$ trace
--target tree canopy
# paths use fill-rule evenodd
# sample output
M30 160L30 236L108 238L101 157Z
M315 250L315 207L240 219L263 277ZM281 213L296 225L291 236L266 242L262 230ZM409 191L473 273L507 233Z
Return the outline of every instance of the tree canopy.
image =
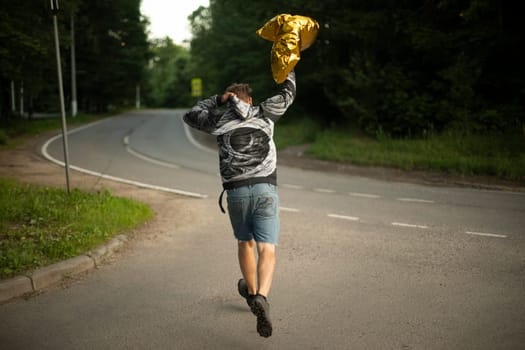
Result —
M140 0L73 0L59 2L60 10L58 16L63 72L66 98L70 99L70 68L71 32L72 18L75 24L77 83L79 108L91 112L105 111L112 106L119 106L128 104L135 99L135 86L143 81L145 69L150 55L146 31L147 22L139 12ZM58 110L56 65L52 18L49 1L14 1L0 0L0 112L3 117L11 113L10 91L12 81L17 92L23 83L28 109L43 111Z
M178 107L189 106L193 102L190 93L190 82L192 78L191 63L191 58L188 50L183 47L176 45L168 36L164 39L157 39L152 41L151 48L151 52L152 58L149 63L146 74L146 105L154 107Z
M194 38L191 43L191 54L206 84L205 92L219 91L230 82L242 80L253 85L255 91L263 94L273 90L269 62L270 44L255 36L255 31L273 16L282 13L299 14L317 19L321 27L316 44L303 53L303 57L297 66L299 91L297 105L306 113L313 114L329 123L354 123L370 133L386 133L399 136L418 136L430 132L452 128L470 132L522 127L525 122L524 111L525 91L524 56L522 52L524 27L520 18L523 6L520 2L504 2L493 0L430 1L352 0L297 1L247 2L240 0L211 0L209 8L199 8L191 17Z
M190 48L176 45L169 39L147 40L147 20L140 13L140 0L60 0L59 24L66 98L70 99L70 41L72 18L75 24L77 81L79 109L89 112L104 111L112 107L133 105L136 85L141 85L146 106L158 107L188 107L196 100L190 96L190 80L197 76L203 80L203 96L220 93L233 82L247 82L253 86L255 103L272 94L278 87L272 79L270 64L271 43L257 36L255 32L275 15L286 13L311 17L320 23L317 41L304 52L296 69L298 80L298 96L292 112L329 125L353 124L373 135L384 133L400 137L421 136L450 129L468 132L481 132L523 129L525 124L525 72L523 48L524 23L520 18L524 5L520 2L489 0L366 0L284 0L268 1L210 0L210 7L200 7L188 18L193 34ZM11 85L18 92L23 85L28 110L50 111L58 109L53 33L49 1L0 1L0 113L3 118L11 113Z

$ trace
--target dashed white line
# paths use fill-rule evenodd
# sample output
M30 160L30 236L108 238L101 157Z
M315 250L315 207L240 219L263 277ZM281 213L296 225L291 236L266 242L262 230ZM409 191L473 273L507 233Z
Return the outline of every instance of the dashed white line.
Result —
M424 225L420 225L404 223L397 222L393 222L390 224L394 226L405 227L415 228L424 229L428 229L429 227Z
M314 189L315 192L324 193L335 193L336 191L331 189L317 188Z
M423 203L427 203L432 204L436 202L432 200L419 199L415 198L414 198L397 198L398 201L408 202Z
M295 208L281 207L280 208L281 211L290 212L296 212L294 213L300 212L300 210Z
M360 197L367 198L376 199L381 197L379 195L363 193L349 192L348 195L356 197Z
M138 152L132 149L125 140L124 143L126 146L125 148L127 152L136 157L147 162L165 167L174 169L178 169L180 168L178 165L162 161L149 157Z
M471 235L481 236L486 237L503 238L507 238L507 235L490 233L476 232L471 231L467 231L464 233Z
M299 190L304 188L301 186L290 184L281 184L283 185L279 185L284 188L294 189Z
M333 218L346 220L353 221L358 221L361 219L358 217L349 216L334 214L329 214L326 216Z

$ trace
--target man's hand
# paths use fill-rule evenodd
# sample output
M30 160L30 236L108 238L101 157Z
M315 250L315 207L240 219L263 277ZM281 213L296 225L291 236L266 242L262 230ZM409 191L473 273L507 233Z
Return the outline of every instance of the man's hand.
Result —
M224 93L221 97L221 103L223 104L227 102L230 97L235 96L236 96L236 94L232 92L228 92Z

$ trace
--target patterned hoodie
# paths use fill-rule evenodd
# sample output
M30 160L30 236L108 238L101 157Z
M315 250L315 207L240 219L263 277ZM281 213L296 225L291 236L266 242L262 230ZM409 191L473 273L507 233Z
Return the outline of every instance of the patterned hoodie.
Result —
M223 113L217 109L221 104L221 95L216 95L198 102L183 118L186 123L192 127L216 136L219 148L220 172L224 189L230 189L250 184L263 183L276 184L276 148L273 140L274 124L285 112L295 99L296 90L295 74L292 70L281 87L281 91L276 95L267 99L258 106L253 106L233 96L228 100L226 109Z

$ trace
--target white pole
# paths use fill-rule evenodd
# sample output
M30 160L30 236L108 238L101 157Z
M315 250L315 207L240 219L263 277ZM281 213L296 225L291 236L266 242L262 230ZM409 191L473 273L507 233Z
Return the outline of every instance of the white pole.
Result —
M20 115L23 116L24 114L24 90L23 81L21 81L20 88Z
M139 109L140 109L141 105L140 96L140 84L137 84L136 87L136 108Z
M77 105L77 97L76 74L76 68L75 45L75 33L74 14L75 13L71 12L71 87L72 91L71 112L74 118L77 114L78 110Z
M15 85L13 80L11 80L11 108L13 112L16 112L16 107L15 98L16 100L15 93Z
M60 103L62 122L62 135L64 155L64 159L66 176L66 180L67 192L70 193L69 174L69 154L68 150L67 129L64 98L63 85L61 64L60 49L58 30L57 16L58 8L58 0L51 0L51 8L53 12L54 35L56 51L57 69L59 87Z

